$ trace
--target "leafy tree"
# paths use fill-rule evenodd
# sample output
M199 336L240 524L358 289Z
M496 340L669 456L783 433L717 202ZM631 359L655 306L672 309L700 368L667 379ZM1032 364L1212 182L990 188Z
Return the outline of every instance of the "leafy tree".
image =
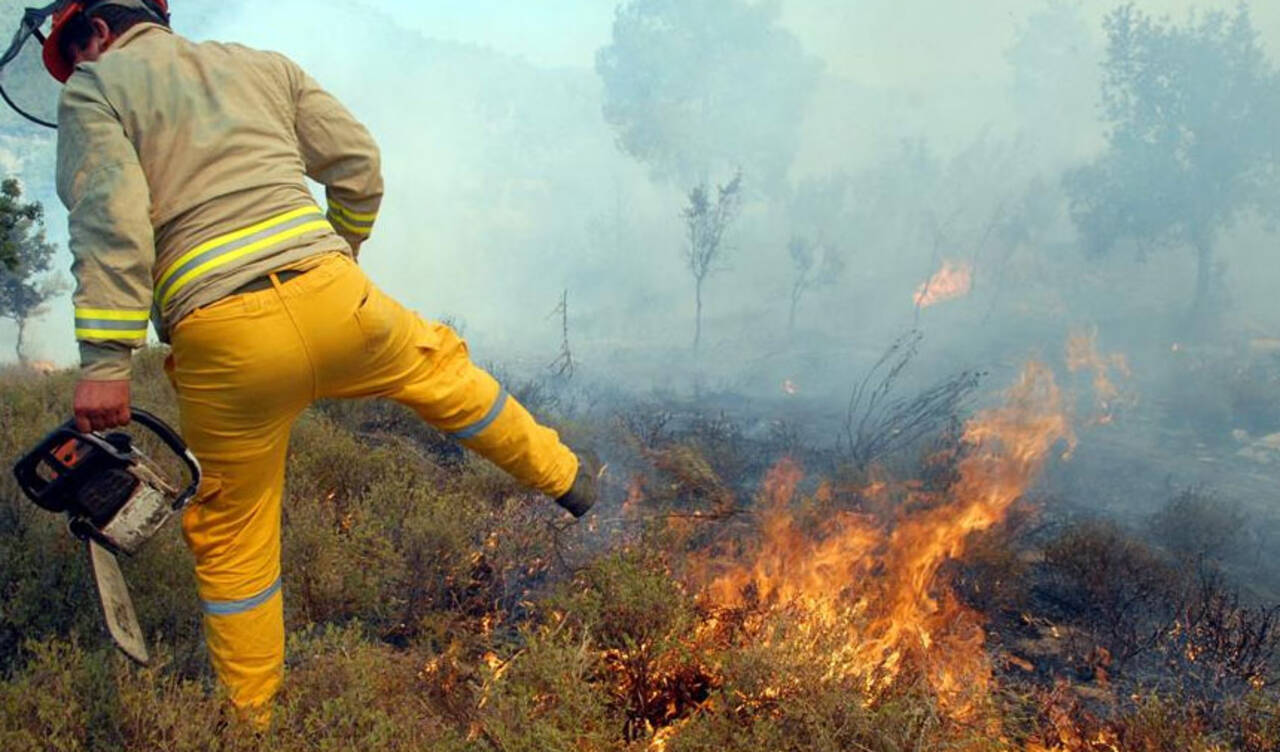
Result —
M0 186L0 317L14 320L18 330L15 352L20 362L25 362L23 351L25 331L30 320L44 312L46 303L65 289L57 278L38 276L49 270L55 246L45 241L42 206L39 202L23 203L20 183L14 179L6 179Z
M1141 248L1186 247L1195 251L1198 272L1192 315L1198 321L1207 313L1217 242L1222 231L1248 210L1274 211L1280 167L1280 133L1274 126L1280 116L1280 79L1265 56L1244 4L1233 13L1214 12L1192 17L1184 26L1152 19L1129 4L1118 8L1106 17L1108 44L1102 93L1103 115L1110 129L1108 150L1092 164L1070 172L1064 180L1074 219L1091 251L1104 254L1122 239L1135 240Z
M763 189L780 186L797 149L799 124L818 80L819 64L806 56L797 39L777 24L779 11L776 3L748 3L741 0L630 0L617 9L611 44L597 52L596 69L604 85L603 117L616 131L620 148L649 166L656 178L671 179L682 186L706 183L712 176L743 168Z
M701 184L690 191L687 205L681 213L686 225L687 241L685 252L687 264L695 283L695 333L693 345L696 350L700 343L703 302L703 285L708 276L720 269L721 256L727 250L724 234L741 209L742 177L740 172L729 183L718 186L714 203L706 184Z

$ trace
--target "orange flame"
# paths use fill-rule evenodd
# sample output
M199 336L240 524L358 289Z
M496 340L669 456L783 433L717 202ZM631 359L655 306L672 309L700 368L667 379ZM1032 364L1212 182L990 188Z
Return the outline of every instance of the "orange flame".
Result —
M980 615L961 604L938 575L943 563L964 553L968 535L997 525L1038 476L1056 443L1074 441L1052 372L1041 364L1030 364L1007 394L1006 405L978 414L966 426L964 437L970 449L956 464L956 482L944 493L936 492L923 504L900 505L894 524L885 526L865 515L823 508L815 535L792 510L804 473L790 458L779 462L763 481L759 540L747 543L742 555L710 563L718 569L701 591L711 609L755 609L767 618L770 613L791 615L784 630L760 630L823 657L827 680L856 680L864 686L870 699L889 687L908 664L925 676L945 709L956 718L969 718L987 694L993 669L983 648L985 637ZM821 498L807 501L829 507L830 489Z
M1126 357L1119 352L1103 356L1099 352L1097 342L1098 332L1095 328L1087 331L1077 330L1069 336L1066 349L1067 367L1073 373L1084 370L1092 372L1096 411L1094 423L1107 424L1114 419L1114 408L1132 402L1132 397L1123 393L1111 376L1113 371L1125 380L1132 376Z
M965 262L955 262L945 259L942 266L930 279L919 286L914 294L914 302L917 307L926 308L944 302L964 297L972 290L972 266Z
M643 482L643 477L639 474L635 474L628 485L627 496L623 504L622 509L623 515L631 515L637 513L645 498L645 494Z

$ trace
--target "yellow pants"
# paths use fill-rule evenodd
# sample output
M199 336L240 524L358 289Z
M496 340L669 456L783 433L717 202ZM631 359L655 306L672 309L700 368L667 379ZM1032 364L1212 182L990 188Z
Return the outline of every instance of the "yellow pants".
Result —
M551 429L542 426L486 372L471 363L465 343L446 325L425 321L378 290L349 257L331 253L304 274L261 291L232 296L187 315L173 330L169 376L178 394L183 436L201 462L206 475L197 499L183 514L183 532L195 558L199 594L204 606L206 638L216 672L241 712L261 723L269 718L269 703L282 679L284 644L280 562L281 507L286 452L292 421L317 398L386 396L412 407L421 417L530 486L556 498L569 490L579 461Z

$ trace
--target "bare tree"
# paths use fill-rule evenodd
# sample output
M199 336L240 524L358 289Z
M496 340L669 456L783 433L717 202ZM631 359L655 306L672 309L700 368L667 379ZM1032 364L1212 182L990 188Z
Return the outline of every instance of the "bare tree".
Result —
M552 312L551 316L559 316L560 320L562 336L561 348L556 358L549 364L548 368L561 378L568 380L572 378L575 370L575 364L570 347L568 316L568 297L566 288L562 294L559 304Z
M834 284L844 269L844 260L825 242L812 240L803 236L793 236L787 246L792 261L795 274L792 285L788 325L788 333L794 332L797 313L800 302L805 293L810 290Z
M801 300L809 291L834 284L845 270L844 250L831 239L846 236L850 218L846 210L851 180L843 173L836 172L825 176L803 179L790 190L786 209L792 228L787 248L793 270L788 328L788 333L794 333L798 310Z
M720 269L719 262L723 253L727 248L724 241L725 231L736 217L741 207L742 174L740 170L729 183L717 186L716 200L712 202L709 189L704 183L689 191L688 205L681 211L687 230L686 261L695 283L695 334L693 344L696 351L700 343L703 302L703 285L708 276Z

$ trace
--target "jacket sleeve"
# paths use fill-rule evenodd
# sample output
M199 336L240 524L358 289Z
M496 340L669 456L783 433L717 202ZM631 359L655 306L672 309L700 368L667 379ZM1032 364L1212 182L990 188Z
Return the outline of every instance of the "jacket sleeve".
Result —
M295 64L290 64L296 111L296 131L307 175L325 186L329 221L356 253L371 233L382 198L383 190L379 150L370 133L342 104Z
M63 90L58 111L57 186L59 196L69 212L69 246L73 257L75 332L80 345L82 378L93 380L129 379L132 350L145 344L152 299L152 273L155 260L154 233L150 218L151 204L149 188L135 150L92 72L82 69L73 75Z

